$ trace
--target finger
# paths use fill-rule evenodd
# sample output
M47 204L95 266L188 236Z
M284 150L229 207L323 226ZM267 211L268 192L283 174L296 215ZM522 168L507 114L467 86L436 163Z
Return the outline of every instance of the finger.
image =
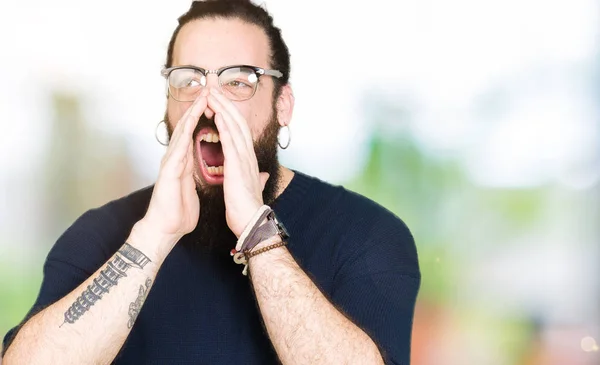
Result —
M182 182L182 191L184 195L184 199L187 197L193 198L191 199L197 198L196 189L196 182L194 176L194 167L195 161L193 157L193 144L189 144L185 170L184 173L184 178Z
M225 166L223 167L233 164L239 164L239 153L235 144L232 139L230 131L227 124L225 122L222 113L216 113L214 119L218 130L224 156Z
M194 144L190 143L188 146L187 152L185 158L186 164L185 169L185 173L191 175L194 173L194 166L195 162L194 155Z
M173 137L162 160L161 167L161 171L167 169L172 169L173 164L174 164L173 160L181 160L180 154L178 153L181 146L181 142L182 138L181 138L183 126L179 126L181 127L177 131L177 133L173 132Z
M174 172L176 176L180 176L180 171L185 167L186 163L183 161L186 155L188 148L193 147L191 135L198 121L199 116L205 109L207 105L206 98L203 96L197 98L177 124L176 130L173 134L174 137L169 146L163 160L163 166L168 169L175 169ZM196 115L198 116L195 120L195 123L193 120Z
M186 154L188 148L192 143L192 134L199 120L200 115L203 113L207 106L207 101L205 97L201 95L188 110L187 116L181 118L178 124L182 124L182 128L173 144L172 157L176 159L181 158Z
M203 93L202 95L198 97L194 103L189 109L189 114L185 118L185 125L184 134L187 136L191 136L199 121L200 117L206 109L207 105L207 100Z
M247 123L239 113L235 107L228 99L223 102L215 94L211 94L208 101L210 106L217 112L221 113L228 125L229 129L234 137L234 141L237 143L242 143L244 144L237 147L240 148L244 146L247 148L252 148L253 142L251 134L248 130L244 132L243 125L247 127ZM236 120L236 118L231 112L238 114L238 119L242 118L242 122ZM229 104L230 108L225 106Z
M219 116L219 124L216 123L224 153L226 165L229 158L230 162L229 165L235 164L238 169L241 168L253 174L258 174L258 165L256 155L252 144L249 148L242 135L238 125L234 122L227 111L217 113ZM227 145L232 146L231 152L228 156L225 151ZM217 109L217 107L211 105L211 96L209 96L209 105L213 108ZM226 141L222 141L224 137Z
M210 93L215 96L215 97L226 110L228 110L234 119L239 125L246 138L250 141L252 141L252 132L247 122L237 107L233 103L231 100L224 96L220 90L216 88L211 88Z
M176 124L170 139L168 147L164 157L165 160L170 156L178 144L180 137L183 132L186 123L187 117L190 113L194 104L199 101L200 98L197 98L191 106L187 109L183 115Z
M202 113L206 107L206 101L204 96L199 96L194 102L186 111L183 116L179 119L174 132L172 142L173 146L172 149L176 150L182 135L188 136L192 133L194 128L198 121L199 116L198 113ZM195 119L194 119L195 115L198 115Z
M259 174L261 186L261 191L264 191L265 186L270 176L269 173L265 172L260 172Z
M174 129L171 141L173 144L174 140L178 138L185 126L185 121L188 120L188 117L192 111L195 104L197 104L202 98L202 97L206 95L203 92L203 94L194 100L193 104L189 107L187 109L183 115L179 120Z

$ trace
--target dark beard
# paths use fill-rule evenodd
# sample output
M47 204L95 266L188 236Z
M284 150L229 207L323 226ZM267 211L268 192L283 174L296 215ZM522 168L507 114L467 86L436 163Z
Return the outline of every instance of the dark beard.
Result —
M197 184L197 191L200 202L200 212L198 224L192 232L181 240L181 244L194 251L220 253L225 254L235 247L237 239L227 225L225 211L224 193L222 185L201 185ZM260 172L267 172L270 176L265 185L263 192L263 202L268 205L272 204L275 199L280 180L280 174L277 153L279 125L275 107L272 108L270 120L258 140L254 142L254 147ZM194 140L201 129L205 127L211 127L217 130L214 122L202 114L194 133ZM172 126L165 115L169 138L173 134ZM195 165L198 170L200 161L197 161L197 156L194 152Z

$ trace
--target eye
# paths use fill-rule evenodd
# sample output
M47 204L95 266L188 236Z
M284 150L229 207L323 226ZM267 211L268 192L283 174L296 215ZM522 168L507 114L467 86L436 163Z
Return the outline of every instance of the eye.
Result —
M190 79L186 81L184 86L187 87L196 87L201 86L200 82L196 79Z
M236 88L240 88L253 87L249 85L240 80L230 80L226 85L227 87Z
M169 77L169 81L172 86L176 88L189 88L193 89L201 87L205 85L205 76L194 70L188 69L175 69Z

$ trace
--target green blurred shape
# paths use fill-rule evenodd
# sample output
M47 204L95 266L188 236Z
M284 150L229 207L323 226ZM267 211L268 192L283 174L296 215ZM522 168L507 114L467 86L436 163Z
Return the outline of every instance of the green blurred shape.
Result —
M42 278L42 259L36 259L25 263L7 259L11 256L9 255L4 255L0 260L0 336L3 340L5 334L13 327L18 325L32 306L37 296Z
M374 133L370 145L370 156L363 173L345 185L350 189L362 194L381 204L404 220L413 234L418 247L421 268L423 279L420 297L426 297L437 302L443 300L455 281L456 267L461 265L460 258L452 256L451 241L458 229L456 217L452 217L450 213L460 205L458 193L465 188L465 179L457 165L447 161L437 161L425 155L412 140L400 137L390 139L390 135L379 130Z

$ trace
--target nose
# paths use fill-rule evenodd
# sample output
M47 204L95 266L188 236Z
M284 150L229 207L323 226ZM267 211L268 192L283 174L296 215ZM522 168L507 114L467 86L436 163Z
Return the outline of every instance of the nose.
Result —
M217 75L213 73L209 73L206 77L206 85L203 91L203 94L208 95L211 87L217 88L221 87L219 85L218 77ZM205 110L204 115L209 119L213 119L215 113L210 107L209 105Z

